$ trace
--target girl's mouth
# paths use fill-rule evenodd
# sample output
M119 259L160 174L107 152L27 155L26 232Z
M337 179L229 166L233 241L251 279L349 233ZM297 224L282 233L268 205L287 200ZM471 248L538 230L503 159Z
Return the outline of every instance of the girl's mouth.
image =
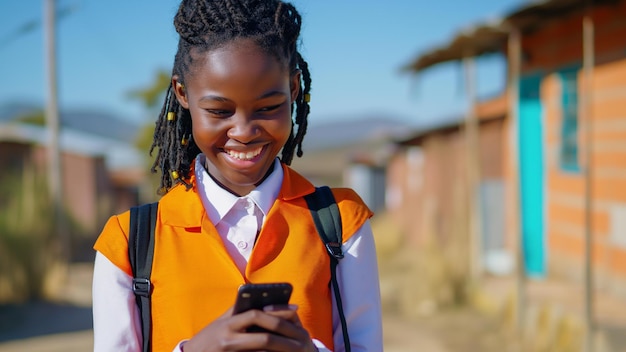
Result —
M225 152L231 157L238 160L244 161L248 161L252 160L260 154L262 153L263 147L260 147L253 150L245 152L236 151L234 150L230 150L226 149Z

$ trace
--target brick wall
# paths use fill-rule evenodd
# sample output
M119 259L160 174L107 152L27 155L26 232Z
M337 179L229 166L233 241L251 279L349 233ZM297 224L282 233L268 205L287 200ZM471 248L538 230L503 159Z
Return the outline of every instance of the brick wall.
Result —
M626 280L626 226L621 219L626 212L626 40L626 1L594 10L596 62L593 72L591 109L593 122L592 148L593 244L593 260L598 285L606 287ZM579 109L578 131L580 171L565 170L560 163L560 150L562 135L562 82L557 72L561 68L582 64L582 14L573 14L550 24L523 38L523 47L528 59L524 66L525 72L541 72L545 74L541 87L541 98L543 107L546 197L546 239L548 266L551 273L581 279L584 250L585 220L585 135L584 110ZM582 106L584 90L584 74L578 71L579 106Z

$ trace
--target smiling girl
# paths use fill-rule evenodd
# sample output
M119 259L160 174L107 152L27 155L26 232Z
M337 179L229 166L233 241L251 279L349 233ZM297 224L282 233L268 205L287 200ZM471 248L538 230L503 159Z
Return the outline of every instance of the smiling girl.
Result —
M152 273L151 342L152 351L344 351L344 341L336 302L330 288L330 259L318 235L304 196L315 192L315 186L289 167L295 152L300 157L302 140L306 132L311 80L307 64L298 51L301 17L291 4L276 0L183 0L173 22L180 37L169 88L156 125L152 149L157 151L153 171L161 172L161 198L158 205ZM352 351L382 351L380 299L375 248L369 220L372 213L351 189L332 189L342 220L344 258L336 269ZM95 351L141 351L143 339L139 314L132 288L133 278L128 255L129 211L110 218L93 248L97 249L94 273L93 298ZM232 314L238 286L244 283L285 282L293 284L290 306ZM246 332L250 326L263 327L265 332Z

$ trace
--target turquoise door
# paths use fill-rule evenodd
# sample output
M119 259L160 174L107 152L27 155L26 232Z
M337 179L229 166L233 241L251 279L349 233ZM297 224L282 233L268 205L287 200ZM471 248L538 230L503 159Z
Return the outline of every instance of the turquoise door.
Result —
M520 82L519 119L518 129L519 133L520 188L522 240L526 275L533 277L541 277L545 275L544 206L543 135L541 120L542 110L539 93L540 89L541 76L523 77Z

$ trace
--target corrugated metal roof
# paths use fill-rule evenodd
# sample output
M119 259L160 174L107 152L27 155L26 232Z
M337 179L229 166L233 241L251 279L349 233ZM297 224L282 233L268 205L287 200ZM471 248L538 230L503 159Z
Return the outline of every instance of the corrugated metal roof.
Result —
M582 11L591 3L595 6L618 3L622 0L548 0L531 3L511 12L502 18L494 21L477 25L461 31L449 42L424 53L418 56L401 70L408 72L418 72L440 63L460 60L464 58L505 51L507 37L510 30L514 28L523 33L532 32L554 18L566 15L576 11Z
M383 140L389 140L406 137L415 127L402 120L384 116L373 115L368 116L342 118L330 119L326 122L310 124L303 142L303 148L305 152L340 148L349 146L362 145Z
M133 121L129 116L121 116L108 111L104 109L90 108L64 108L59 111L60 124L62 129L66 128L87 133L88 134L118 140L129 143L133 142L141 128L141 123L137 121ZM19 119L29 115L34 116L40 115L43 117L44 112L42 107L35 103L14 101L0 105L0 123L6 123L13 122L20 123Z
M131 145L120 141L100 136L94 135L71 129L63 128L60 133L59 142L59 146L61 150L74 154L95 157L103 156L107 165L110 169L122 169L135 167L142 164L142 158L138 150ZM16 123L0 123L0 141L13 142L43 146L47 145L49 137L45 128L40 126Z

